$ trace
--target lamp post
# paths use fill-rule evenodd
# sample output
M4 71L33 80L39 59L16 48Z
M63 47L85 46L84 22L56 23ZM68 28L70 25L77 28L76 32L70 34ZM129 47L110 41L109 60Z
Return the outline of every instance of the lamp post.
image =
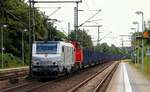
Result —
M1 24L0 26L1 28L1 68L5 68L4 67L3 54L4 49L3 44L3 28L6 28L8 26L6 25Z
M26 30L28 29L24 29L22 32L22 62L23 66L25 61L24 60L24 32L28 31Z
M143 72L144 70L144 42L142 38L142 44L141 55L142 53L141 59L142 57L141 68ZM144 31L144 13L141 11L137 11L136 14L138 15L142 15L142 34Z
M138 39L137 41L137 48L138 46L137 53L137 63L139 63L139 56L140 58L139 53L139 45L140 43ZM137 36L139 36L139 22L135 21L132 23L135 25L137 25Z
M3 28L1 24L1 68L3 68Z
M130 29L135 31L133 34L134 34L134 43L135 41L134 46L134 56L135 58L134 63L136 64L137 63L136 60L137 62L136 57L137 57L136 53L136 28L132 28Z

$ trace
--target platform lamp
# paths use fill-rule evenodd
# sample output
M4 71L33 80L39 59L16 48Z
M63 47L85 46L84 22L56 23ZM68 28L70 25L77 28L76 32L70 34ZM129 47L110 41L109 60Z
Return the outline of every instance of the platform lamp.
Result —
M144 42L142 38L142 47L141 51L142 55L142 59L141 68L144 73ZM142 34L144 31L144 13L141 11L137 11L136 14L138 15L142 15Z
M134 55L135 59L134 63L136 64L137 63L136 60L137 62L136 56L137 58L136 51L136 28L132 28L130 29L135 31L133 33L134 39L134 43L135 41L134 46L134 53L135 51Z
M137 41L137 48L138 46L137 53L137 63L139 63L139 56L140 58L139 51L139 47L140 43L138 39ZM137 25L137 35L139 38L139 22L135 21L132 23L135 25Z
M8 27L8 25L1 24L0 26L1 30L1 68L4 68L4 64L3 55L4 48L3 43L3 37L4 39L3 34L3 29Z
M22 62L23 66L25 62L24 59L24 32L27 32L29 30L25 29L22 31Z

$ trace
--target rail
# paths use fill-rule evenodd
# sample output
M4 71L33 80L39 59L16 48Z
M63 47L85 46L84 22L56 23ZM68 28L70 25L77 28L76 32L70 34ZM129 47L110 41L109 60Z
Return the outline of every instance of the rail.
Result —
M106 85L104 86L102 85L106 83L105 82L108 78L112 78L111 77L115 71L119 63L116 63L114 67L108 72L106 73L105 77L101 78L102 80L101 81L96 87L93 91L94 92L98 92L100 90L101 90L102 86L104 88L106 88ZM104 71L110 66L106 67L100 71L93 75L88 78L82 82L78 85L77 85L69 90L68 92L75 92L82 87L91 80L93 79L100 74L104 72L102 71ZM105 84L108 84L109 82L108 80L107 83ZM99 92L104 92L104 90L102 91Z

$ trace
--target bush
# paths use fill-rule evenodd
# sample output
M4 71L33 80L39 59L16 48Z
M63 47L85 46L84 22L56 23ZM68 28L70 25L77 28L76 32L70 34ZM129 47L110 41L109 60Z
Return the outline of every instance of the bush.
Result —
M16 67L23 66L22 63L22 61L18 58L9 53L7 53L3 54L4 69L5 68ZM2 61L0 60L0 66L3 66L2 65ZM0 59L2 58L2 54L0 54ZM2 67L0 67L0 68L1 68Z

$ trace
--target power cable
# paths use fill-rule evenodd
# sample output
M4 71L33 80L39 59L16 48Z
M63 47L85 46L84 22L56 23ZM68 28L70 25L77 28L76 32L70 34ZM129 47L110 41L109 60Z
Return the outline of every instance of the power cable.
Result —
M98 12L94 14L94 15L90 17L85 21L81 24L78 26L81 27L82 26L87 22L96 16L101 10L98 10Z

